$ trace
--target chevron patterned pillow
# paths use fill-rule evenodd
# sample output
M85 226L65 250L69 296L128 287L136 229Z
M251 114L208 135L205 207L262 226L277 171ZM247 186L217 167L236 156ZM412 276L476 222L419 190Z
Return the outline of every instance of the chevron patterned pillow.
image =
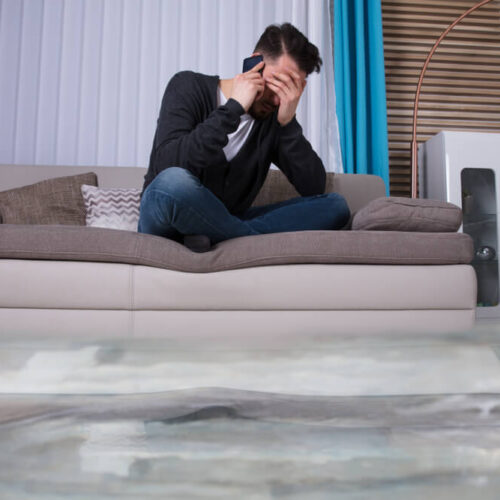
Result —
M132 231L137 231L139 217L140 197L140 189L129 188L100 188L88 185L82 185L81 188L86 210L86 225L89 226Z

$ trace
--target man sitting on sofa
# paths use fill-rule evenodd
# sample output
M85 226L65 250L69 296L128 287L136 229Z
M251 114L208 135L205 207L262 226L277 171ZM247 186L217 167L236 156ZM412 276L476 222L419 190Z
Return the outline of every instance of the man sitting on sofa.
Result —
M268 233L308 230L332 230L342 228L350 217L349 209L343 197L335 193L324 194L326 175L322 162L302 133L302 129L294 116L310 72L319 71L322 63L317 47L310 43L304 35L289 23L268 26L256 45L253 56L262 55L262 60L248 71L226 80L188 71L178 73L170 80L163 98L148 169L141 196L139 232L163 236L181 242L195 251L207 251L211 244L231 238ZM250 207L265 180L271 162L279 167L301 196L278 203L256 207Z

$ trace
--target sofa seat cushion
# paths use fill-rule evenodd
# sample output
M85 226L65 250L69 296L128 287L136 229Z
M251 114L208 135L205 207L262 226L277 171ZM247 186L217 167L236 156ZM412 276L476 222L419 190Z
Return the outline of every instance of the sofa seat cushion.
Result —
M269 265L308 263L337 264L399 264L410 265L439 264L467 264L473 259L473 241L466 233L428 233L369 231L305 231L257 235L236 238L218 243L207 253L194 253L181 244L165 238L127 231L90 227L53 225L0 225L0 258L88 261L134 264L188 272L202 273Z
M423 232L457 232L462 222L462 213L460 208L454 204L438 200L426 199L415 199L403 197L382 197L372 201L356 213L352 220L352 230L410 231Z

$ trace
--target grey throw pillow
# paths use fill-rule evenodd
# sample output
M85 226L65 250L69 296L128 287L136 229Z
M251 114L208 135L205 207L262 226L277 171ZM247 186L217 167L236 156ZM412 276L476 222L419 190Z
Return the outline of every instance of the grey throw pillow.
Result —
M417 199L401 197L383 197L372 201L355 214L352 221L352 230L408 231L423 232L457 232L462 222L462 210L454 204L437 200L425 199Z
M97 186L97 175L92 172L82 174L45 180L38 183L0 192L0 216L2 224L47 224L86 225L86 213L83 198L81 192L81 185L86 184Z

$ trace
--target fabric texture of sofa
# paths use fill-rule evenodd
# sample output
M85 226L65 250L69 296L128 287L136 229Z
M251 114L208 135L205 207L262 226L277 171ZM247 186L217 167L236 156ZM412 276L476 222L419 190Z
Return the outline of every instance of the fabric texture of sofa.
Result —
M328 173L326 192L335 191L344 195L353 214L352 229L337 231L305 231L241 237L219 243L206 253L195 253L175 241L132 231L85 226L72 221L56 224L49 222L10 223L8 218L0 226L0 335L122 336L161 336L166 333L184 335L201 331L226 335L247 335L326 334L340 332L380 331L411 332L455 330L471 327L475 320L476 278L472 266L473 246L470 236L456 231L462 216L456 207L429 200L387 199L382 179L375 176ZM16 199L12 190L48 179L94 172L100 188L140 188L146 169L131 167L4 166L0 167L0 215L7 199L12 214ZM299 195L280 171L272 170L253 205L272 203Z

